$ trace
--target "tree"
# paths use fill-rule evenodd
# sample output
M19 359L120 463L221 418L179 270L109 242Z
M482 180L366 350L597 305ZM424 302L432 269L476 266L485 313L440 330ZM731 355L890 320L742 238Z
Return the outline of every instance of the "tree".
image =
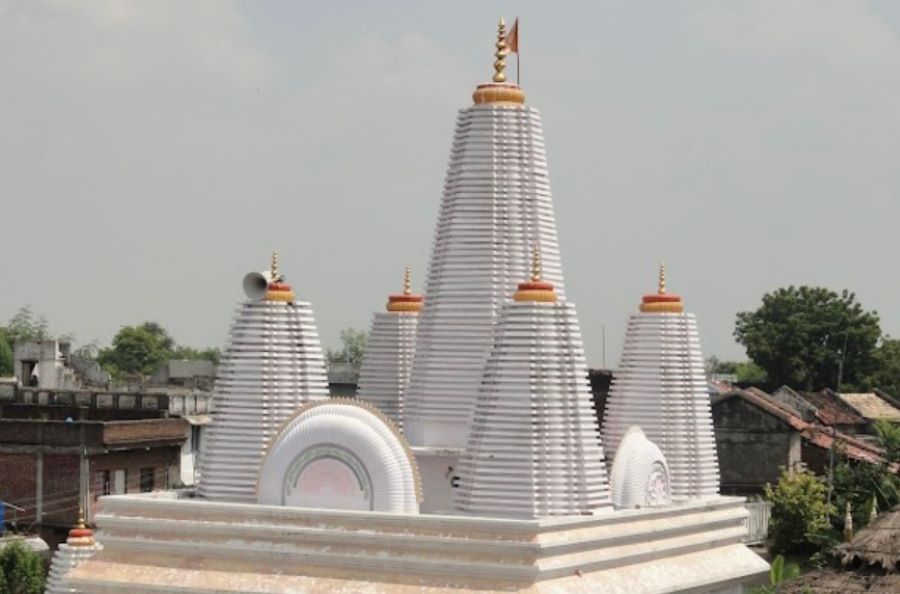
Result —
M212 362L218 364L222 352L217 348L197 349L192 347L182 346L177 346L172 353L171 359L200 360L207 360Z
M111 346L100 350L97 360L105 370L115 377L119 377L125 374L135 374L150 375L171 357L174 341L160 325L154 322L146 322L138 326L125 326L121 328L114 338Z
M861 385L873 372L876 364L875 352L881 333L877 313L864 311L853 294L845 290L840 294L821 287L792 286L764 295L760 308L754 311L738 313L734 336L746 349L748 357L765 371L768 381L774 384L784 384L803 390L816 390L828 387L837 387L839 374L845 387Z
M161 325L155 322L145 322L138 326L123 326L115 336L110 347L99 350L96 357L97 362L114 377L118 378L128 374L152 375L162 364L171 359L205 359L217 363L220 355L219 350L214 348L200 349L177 345L175 341Z
M880 388L892 396L900 397L900 339L895 339L885 336L875 352L875 369L865 384L867 388Z
M14 357L13 348L10 343L5 329L0 326L0 377L12 375L14 370Z
M772 550L777 553L809 553L816 549L817 537L830 529L829 517L834 509L826 502L827 488L812 473L805 471L790 471L783 469L781 475L775 488L767 484L765 488L765 496L773 504L771 514L770 535L773 539Z
M47 319L43 316L36 316L33 312L30 306L26 305L19 310L8 322L6 328L6 334L10 345L14 348L16 344L22 342L46 340L50 337Z
M347 328L342 330L340 336L342 344L342 349L338 351L329 349L327 352L327 358L329 362L340 363L347 363L355 367L360 367L367 344L367 333L353 328Z
M20 542L14 542L0 551L0 594L42 594L45 583L45 577L44 564L39 554L33 551Z
M714 356L710 356L705 363L706 370L708 375L719 374L734 375L737 383L758 384L766 381L766 376L765 371L752 361L722 361Z

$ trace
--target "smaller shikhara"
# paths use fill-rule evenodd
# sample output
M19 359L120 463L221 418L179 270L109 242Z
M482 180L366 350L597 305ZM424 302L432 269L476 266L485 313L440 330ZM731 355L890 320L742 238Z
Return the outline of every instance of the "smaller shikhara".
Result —
M659 447L668 464L672 501L717 496L719 489L718 465L710 405L696 321L693 314L685 313L681 297L666 292L665 269L661 266L658 292L644 297L638 313L630 316L621 361L610 390L603 426L603 438L605 446L615 452L630 427L638 425L649 440Z
M312 308L309 303L295 300L294 292L279 272L276 252L273 256L271 271L263 273L250 273L245 277L244 288L249 298L238 307L217 372L212 401L212 422L201 443L199 494L207 499L250 503L256 501L256 479L264 448L282 423L304 404L328 398L328 386L324 360Z
M552 284L541 280L537 251L531 280L521 283L513 298L504 304L495 333L494 347L487 361L477 399L468 443L459 465L459 487L456 493L456 508L466 513L504 517L535 518L558 515L581 515L611 508L610 495L575 308L557 295Z

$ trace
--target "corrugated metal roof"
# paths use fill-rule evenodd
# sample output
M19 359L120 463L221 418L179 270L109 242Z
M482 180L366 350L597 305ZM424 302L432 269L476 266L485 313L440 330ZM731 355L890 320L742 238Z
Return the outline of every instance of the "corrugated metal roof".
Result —
M886 420L894 422L900 422L900 410L890 404L875 393L843 393L839 395L841 399L856 410L861 415L867 419L872 420Z

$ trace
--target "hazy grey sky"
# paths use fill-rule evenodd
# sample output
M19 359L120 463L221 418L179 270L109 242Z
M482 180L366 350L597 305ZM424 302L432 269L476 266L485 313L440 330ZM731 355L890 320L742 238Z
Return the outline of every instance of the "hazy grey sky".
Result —
M663 2L309 2L0 0L0 321L26 303L49 318L55 331L107 342L121 325L157 319L185 345L222 345L245 271L266 268L273 246L281 251L283 269L301 297L313 303L324 345L337 345L341 327L366 328L391 291L400 289L403 265L412 264L417 287L423 283L456 111L470 103L471 90L490 75L496 18L521 15L522 79L528 102L542 111L568 296L577 304L590 363L601 364L601 326L607 327L607 365L615 365L627 317L655 282L657 262L666 260L670 286L698 316L705 355L743 356L731 337L735 312L757 306L762 293L790 283L853 289L866 308L878 310L885 332L900 336L896 235L900 207L900 7L890 2L808 0Z

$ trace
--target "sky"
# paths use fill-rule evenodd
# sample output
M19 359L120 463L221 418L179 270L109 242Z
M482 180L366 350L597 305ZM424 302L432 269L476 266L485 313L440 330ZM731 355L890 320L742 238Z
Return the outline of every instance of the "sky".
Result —
M880 312L884 332L900 337L900 291L895 238L900 201L900 4L844 0L628 2L326 2L202 0L0 0L0 323L26 304L49 319L53 332L74 334L76 341L107 343L121 326L155 319L180 343L200 347L223 345L246 271L267 269L272 248L280 251L282 269L301 299L312 302L324 346L337 347L342 327L367 328L389 293L401 289L403 266L410 265L418 288L424 281L457 110L469 106L473 88L490 77L497 18L520 16L521 80L529 104L541 110L568 297L576 304L590 365L616 366L626 322L645 293L655 290L658 262L667 264L669 291L681 294L699 322L704 355L740 359L745 353L732 337L735 313L757 307L764 293L794 283L853 290L865 308Z

